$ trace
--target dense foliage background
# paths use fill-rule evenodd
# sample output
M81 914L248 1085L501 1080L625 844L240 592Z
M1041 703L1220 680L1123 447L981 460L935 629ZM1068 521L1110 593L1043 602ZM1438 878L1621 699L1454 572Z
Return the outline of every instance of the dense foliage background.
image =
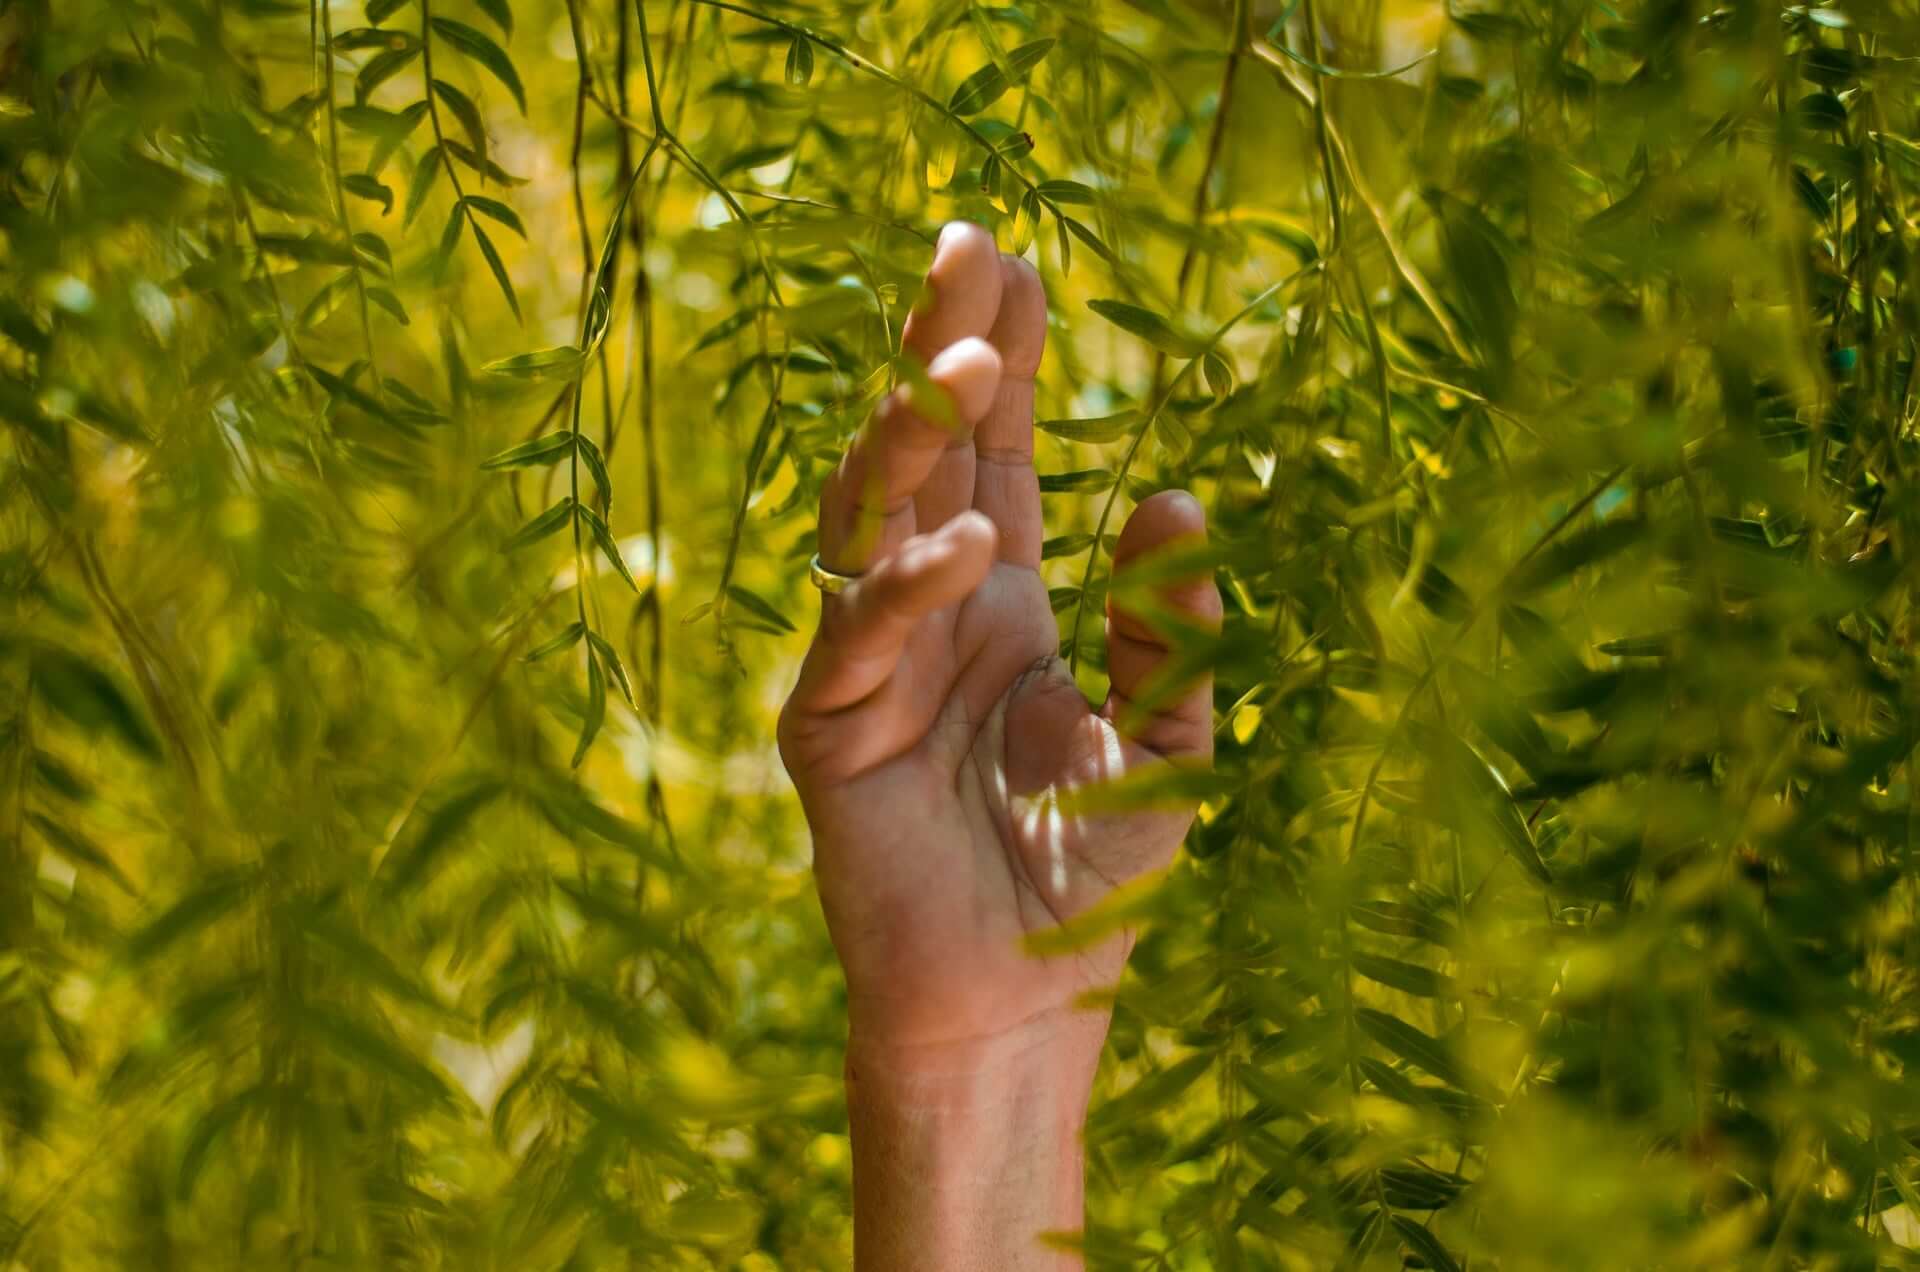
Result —
M1920 9L1911 1L1512 0L1484 5L1256 0L870 0L8 0L0 5L0 1144L0 1267L817 1268L847 1260L841 992L770 729L812 619L803 576L819 479L896 370L891 357L942 220L974 218L1041 267L1056 319L1040 384L1049 563L1064 647L1097 697L1105 552L1130 500L1181 483L1209 504L1228 619L1217 644L1219 763L1178 866L1061 937L1141 921L1090 1128L1090 1261L1103 1268L1861 1268L1920 1263L1920 947L1914 582Z

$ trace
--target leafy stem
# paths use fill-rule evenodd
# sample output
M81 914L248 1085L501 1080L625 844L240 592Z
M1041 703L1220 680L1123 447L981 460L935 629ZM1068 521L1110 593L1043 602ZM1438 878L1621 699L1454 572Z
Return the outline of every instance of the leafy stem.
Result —
M1063 223L1069 222L1058 203L1042 192L1040 186L1004 156L997 145L964 116L916 85L816 30L725 0L690 0L695 4L738 14L807 40L840 58L853 68L877 79L929 107L947 123L962 132L987 154L1000 158L1002 169L1012 175L1039 205ZM1119 274L1125 272L1123 263L1096 235L1077 235Z
M339 128L335 98L333 39L329 4L316 4L321 26L324 77L323 98L328 129L329 171L337 221L344 241L342 245L348 256L357 299L359 318L376 395L382 391L371 325L369 304L358 249L347 208L340 159ZM423 9L428 0L422 0Z
M466 200L465 192L447 144L441 121L434 83L431 0L419 0L421 12L421 26L420 33L423 73L426 81L425 90L429 118L436 144L436 153L451 183L460 209L473 229L473 214Z
M1098 517L1075 605L1074 618L1068 641L1070 669L1077 670L1080 647L1080 636L1087 605L1087 599L1101 554L1103 537L1136 456L1162 411L1180 386L1229 332L1268 301L1304 277L1323 269L1326 261L1322 258L1303 266L1256 294L1254 298L1214 330L1157 394L1132 435Z

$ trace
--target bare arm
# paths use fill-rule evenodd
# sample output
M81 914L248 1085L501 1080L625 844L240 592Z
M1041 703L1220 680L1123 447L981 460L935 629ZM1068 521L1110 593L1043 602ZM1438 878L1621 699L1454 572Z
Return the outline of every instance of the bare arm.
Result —
M1074 1233L1082 1227L1083 1169L1080 1135L1105 1021L1099 1017L1062 1027L1049 1020L1031 1030L969 1046L930 1067L927 1056L899 1057L854 1046L847 1057L847 1087L854 1152L857 1267L865 1272L883 1269L934 1268L955 1272L1075 1268L1078 1259L1043 1248L1038 1239L1043 1232Z
M1090 816L1071 811L1072 792L1147 766L1210 760L1211 686L1205 678L1136 713L1166 653L1164 630L1123 606L1110 607L1106 629L1112 692L1095 710L1058 656L1059 635L1040 570L1044 523L1032 460L1034 384L1047 330L1045 295L1030 265L999 254L984 229L956 222L941 235L925 298L908 322L903 344L925 362L936 400L897 391L862 428L823 490L819 540L822 565L858 580L823 601L820 625L780 722L780 747L810 822L823 909L848 980L850 1028L847 1076L854 1156L856 1261L860 1269L1022 1272L1078 1265L1040 1238L1083 1227L1080 1132L1108 1016L1080 1006L1087 994L1116 984L1131 943L1126 934L1054 959L1029 956L1022 942L1096 903L1117 884L1166 865L1192 818L1190 809ZM1140 503L1113 549L1116 583L1143 558L1204 542L1204 513L1191 495L1166 490ZM1156 600L1188 624L1217 625L1221 602L1208 573L1157 585Z

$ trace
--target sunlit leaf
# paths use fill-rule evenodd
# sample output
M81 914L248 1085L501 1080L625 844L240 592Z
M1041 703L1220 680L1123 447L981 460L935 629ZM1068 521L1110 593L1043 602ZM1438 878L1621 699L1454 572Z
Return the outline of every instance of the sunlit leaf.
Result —
M553 463L565 457L573 450L574 437L570 432L560 431L531 440L506 449L482 461L480 468L490 470L518 467L539 466Z
M511 552L519 550L553 534L569 523L576 505L571 497L563 497L560 501L534 517L502 543L500 551Z
M582 368L584 357L580 349L572 346L561 346L509 356L484 364L481 369L490 374L528 380L555 379L570 380L578 376Z
M505 51L489 37L477 29L455 20L436 16L432 21L432 32L449 45L487 70L509 90L524 115L527 109L526 95L518 73Z

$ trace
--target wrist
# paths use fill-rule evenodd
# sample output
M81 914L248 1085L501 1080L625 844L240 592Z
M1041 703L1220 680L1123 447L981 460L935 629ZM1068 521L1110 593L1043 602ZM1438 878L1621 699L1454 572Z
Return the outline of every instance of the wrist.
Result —
M879 1020L880 1013L863 1011L857 1001L851 1006L847 1064L885 1091L904 1095L929 1094L948 1087L952 1097L978 1083L1014 1074L1055 1083L1069 1082L1083 1073L1089 1087L1106 1037L1110 1013L1104 1010L1063 1006L1043 1011L1014 1025L979 1033L930 1034L923 1029L901 1030Z
M919 1267L941 1272L986 1269L1020 1270L1077 1267L1079 1261L1043 1244L1043 1233L1079 1231L1084 1226L1081 1134L1106 1023L1105 1014L1071 1013L1071 1017L1038 1019L992 1037L910 1044L855 1032L848 1047L846 1078L853 1145L857 1264L861 1269Z

